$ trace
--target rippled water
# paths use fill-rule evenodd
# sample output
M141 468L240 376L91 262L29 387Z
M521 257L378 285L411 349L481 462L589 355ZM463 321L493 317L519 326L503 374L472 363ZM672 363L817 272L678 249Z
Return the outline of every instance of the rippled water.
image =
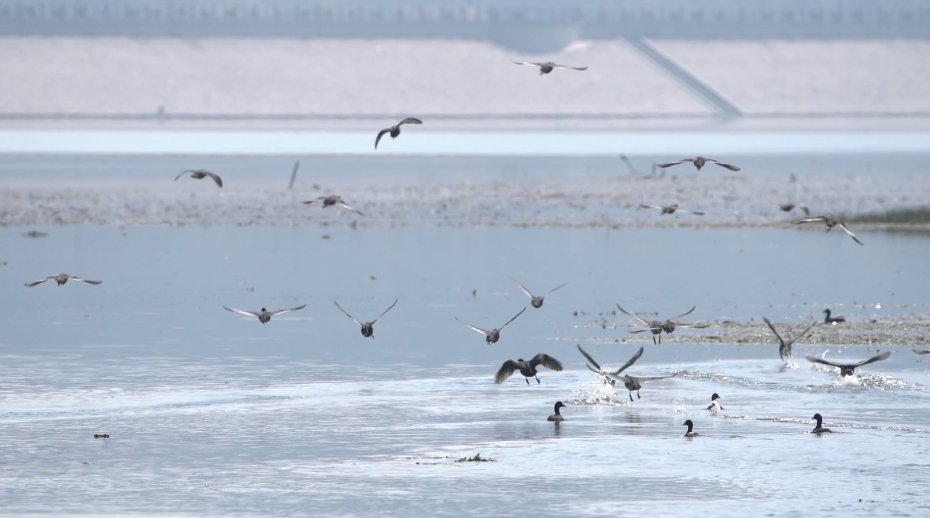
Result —
M921 235L863 232L869 246L852 248L847 240L824 240L821 233L773 229L561 229L452 228L438 229L89 227L52 227L47 238L26 240L23 228L0 228L5 265L0 270L4 331L0 339L0 497L6 513L262 515L445 515L519 513L573 515L927 515L926 481L930 475L930 357L914 355L906 342L863 347L830 347L828 358L862 359L881 350L894 351L889 360L864 367L852 380L802 360L826 348L798 343L795 361L785 368L772 341L745 345L652 344L648 336L627 334L628 319L614 318L619 328L600 328L575 312L609 312L617 301L644 312L674 314L696 304L695 319L748 321L764 315L793 328L817 316L824 305L838 307L853 320L926 314L928 240ZM646 376L679 372L674 378L647 383L632 403L622 386L615 392L584 367L576 341L607 367L622 364L642 344L646 354L628 373ZM488 327L499 325L528 302L508 274L541 291L565 281L570 283L506 328L492 347L454 318ZM539 384L516 375L500 386L491 376L505 359L548 352L566 364L563 372L541 370ZM307 303L307 309L275 317L268 325L224 311L221 307L287 307ZM61 270L103 280L104 284L22 287L23 282ZM375 326L375 340L367 339L332 303L333 298L361 319L373 318L397 297L401 302ZM836 433L821 437L808 434L816 411ZM569 403L560 426L545 421L557 399ZM725 411L717 417L704 410L713 391L722 395ZM702 436L686 440L681 422L690 417ZM455 462L478 454L495 462ZM706 331L683 329L681 337Z

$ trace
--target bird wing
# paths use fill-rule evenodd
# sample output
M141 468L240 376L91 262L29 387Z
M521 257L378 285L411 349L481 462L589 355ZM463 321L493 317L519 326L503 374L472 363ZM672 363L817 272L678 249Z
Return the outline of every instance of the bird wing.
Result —
M785 344L784 340L774 327L772 323L765 317L763 317L764 322L765 322L778 339L780 343Z
M682 212L691 213L697 215L701 215L701 216L705 215L705 213L700 211L696 211L685 209L679 209L681 208L677 209L678 212Z
M799 334L789 342L789 344L793 344L804 336L816 325L818 324L818 321L815 321L806 328Z
M690 324L677 322L673 321L673 325L677 328L690 328L701 329L705 328L710 327L710 324L700 323L694 323Z
M458 321L467 327L477 332L487 336L491 334L491 331L467 323L460 320L456 317L457 322Z
M525 307L513 317L497 329L501 330L505 327L512 322L526 311L526 307Z
M339 201L338 204L342 207L348 210L364 216L364 213L356 209L355 209L343 201Z
M90 284L94 285L98 285L102 283L102 281L100 280L93 280L83 279L79 277L75 276L70 276L70 279Z
M335 299L334 301L333 301L337 308L341 311L349 318L359 325L363 325L363 323L358 320L341 307Z
M847 366L847 364L843 364L837 363L824 359L818 357L810 356L805 357L808 361L821 364L835 367L840 368Z
M595 372L600 373L602 370L600 364L588 353L578 344L576 342L576 345L579 351L586 359L590 364L590 365L585 364L589 367L588 368ZM592 364L594 367L596 368L592 368Z
M390 132L392 128L388 128L380 130L376 138L374 148L377 149L378 144L383 135Z
M649 330L653 328L652 324L642 319L634 314L629 312L623 308L617 303L617 308L622 312L627 315L632 317L645 326L650 329L638 331L634 332L639 332ZM633 332L635 331L630 331Z
M543 63L528 62L513 60L511 61L515 64L529 66L542 67Z
M714 159L706 159L718 165L719 166L723 167L732 171L740 171L741 169L737 166L730 164L724 163Z
M930 354L930 350L924 349L912 349L913 352L921 355Z
M657 167L661 168L665 168L680 164L686 162L693 162L693 158L687 158L674 162L670 162L657 164Z
M295 311L300 310L306 307L306 303L302 305L297 307L286 309L281 309L270 312L272 316L276 316L277 315Z
M608 372L604 373L607 377L613 379L622 383L628 383L635 378L625 375L618 375Z
M511 277L510 277L513 282L515 282L526 295L531 298L531 299L535 297L533 293L531 293L527 287L523 284L515 279Z
M814 217L806 218L792 222L795 224L800 224L810 222L823 222L827 221L827 217L823 216L817 216L819 217Z
M184 170L177 174L176 178L175 176L175 181L176 181L181 177L185 175L190 173L190 170Z
M398 300L399 299L395 299L395 301L385 310L375 319L370 323L373 324L387 313L397 304Z
M583 71L588 69L588 67L587 66L583 67L576 67L557 64L552 64L553 68L571 69L574 70Z
M226 306L223 306L226 310L243 315L248 316L258 317L259 316L258 312L248 311L235 308L231 308Z
M543 353L539 353L530 360L530 365L534 367L541 365L547 368L552 370L559 371L563 370L563 366L558 360L551 356L547 354Z
M516 361L511 359L504 362L500 368L497 372L495 376L495 382L499 384L504 382L517 370L519 370L520 366Z
M222 188L223 184L222 180L218 174L208 171L204 171L204 173L208 176L216 183L218 187Z
M846 232L856 243L860 245L864 245L864 243L857 238L845 225L845 224L841 222L837 225Z
M664 210L663 206L658 205L646 204L641 203L638 208L648 208L660 210Z
M806 216L810 214L810 211L808 207L804 205L798 205L799 208L804 212Z
M566 282L565 282L548 291L546 295L548 295L563 287L568 283Z
M857 367L887 359L891 355L891 351L887 351L880 354L874 356L866 360L860 362L854 365Z
M635 377L634 379L640 382L652 381L670 378L675 376L675 374L668 375L655 376L641 377Z
M674 320L688 315L692 313L696 308L696 306L694 306L686 312L677 316L673 317L668 320Z
M55 278L55 276L49 276L43 279L24 283L24 286L29 287L33 287L48 281Z
M422 122L419 118L409 117L404 119L398 123L398 126L405 124L422 124Z
M644 347L640 347L640 348L625 364L615 371L613 373L614 375L618 375L625 370L634 364L642 355L644 351Z

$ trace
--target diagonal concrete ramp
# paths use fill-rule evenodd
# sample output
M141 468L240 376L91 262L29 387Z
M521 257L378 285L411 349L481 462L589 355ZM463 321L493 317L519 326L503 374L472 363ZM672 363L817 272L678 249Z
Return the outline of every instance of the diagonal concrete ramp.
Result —
M626 38L630 45L643 54L675 78L710 105L721 115L725 117L737 117L742 116L741 110L722 96L718 92L659 51L642 38Z

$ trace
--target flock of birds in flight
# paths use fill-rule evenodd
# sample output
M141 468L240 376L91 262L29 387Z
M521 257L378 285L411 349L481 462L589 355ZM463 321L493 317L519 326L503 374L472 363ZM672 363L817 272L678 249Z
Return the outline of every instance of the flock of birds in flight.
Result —
M614 370L606 370L580 345L576 344L587 368L601 377L604 382L613 386L619 381L628 389L630 401L634 401L633 391L639 399L643 383L674 377L678 373L655 376L630 376L622 373L636 363L645 352L642 346L626 363ZM540 367L562 372L563 366L559 360L545 353L540 353L529 359L507 359L500 367L493 378L496 383L502 384L518 371L529 386L531 377L541 384L538 375ZM677 328L706 328L709 324L689 324L678 321L694 312L696 306L674 317L663 320L646 320L618 305L618 309L635 320L641 327L629 331L634 334L651 332L654 344L661 344L662 333L671 334ZM851 363L840 363L813 356L806 356L807 361L838 368L842 376L852 376L856 368L889 358L891 352L884 352L864 360ZM654 165L663 169L682 164L692 164L698 172L708 163L735 172L741 171L740 167L708 157L696 156ZM767 318L763 317L765 323L779 341L779 356L786 361L792 357L792 346L811 331L819 322L815 321L790 340L784 339ZM304 304L296 307L268 311L264 306L258 311L222 306L228 311L255 318L265 325L275 316L304 309ZM497 328L487 329L456 319L466 327L483 335L488 345L498 343L504 328L525 313L526 306ZM837 225L858 244L863 245L862 241L852 233L842 220L827 215L797 219L794 224L823 222L829 231ZM301 202L308 205L317 204L323 208L338 207L364 216L364 213L352 207L336 193ZM395 307L396 300L372 321L360 321L333 300L336 307L359 326L363 337L374 338L374 324ZM94 285L102 284L101 280L88 280L65 272L34 281L25 283L25 287L33 287L54 280L59 287L71 280ZM395 140L400 134L404 124L420 125L424 123L419 118L408 117L376 133L374 149L386 134ZM557 69L584 71L589 67L572 67L551 62L527 62L513 60L514 64L539 68L539 75L548 74ZM221 175L206 169L187 169L176 175L175 181L186 175L195 180L209 178L221 189L224 185ZM529 299L532 307L538 309L543 306L545 297L566 285L562 283L542 295L533 294L523 283L511 278ZM662 215L685 211L699 216L705 213L680 208L677 204L666 205L640 204L639 207L659 210ZM706 409L715 415L723 409L720 396L714 392ZM557 424L565 419L560 412L566 406L561 400L554 404L554 413L546 419ZM818 434L832 432L822 425L822 416L818 413L811 418L817 423L811 433ZM780 206L781 211L790 212L797 206L809 217L809 208L788 202ZM823 324L835 324L846 321L841 317L834 317L827 308ZM697 437L692 419L688 419L682 424L687 427L686 437ZM930 354L930 350L915 350L919 354ZM629 164L628 157L620 155Z

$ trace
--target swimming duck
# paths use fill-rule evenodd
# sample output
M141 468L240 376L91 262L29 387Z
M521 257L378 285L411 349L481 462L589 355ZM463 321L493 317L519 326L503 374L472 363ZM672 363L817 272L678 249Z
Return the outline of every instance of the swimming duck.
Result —
M640 392L643 382L652 381L670 378L676 376L677 374L666 375L662 376L642 377L637 377L625 375L620 376L610 373L606 373L607 376L615 380L623 382L626 389L628 389L631 402L633 401L632 393L635 391L638 399L641 399Z
M605 371L596 360L581 347L580 344L576 344L579 351L585 358L587 360L586 365L590 370L604 377L605 381L611 385L615 385L616 381L615 379L610 377L611 374L616 376L634 364L642 355L645 349L642 347L623 365L615 371Z
M775 335L780 344L779 349L779 353L782 360L784 360L791 357L792 353L792 347L794 343L805 335L816 325L816 321L810 325L799 334L792 339L787 341L782 338L776 330L771 322L765 317L762 317L764 321Z
M314 200L303 201L302 204L312 204L318 202L322 202L322 206L324 209L328 207L337 205L345 209L356 213L360 215L365 215L360 210L355 209L346 203L339 195L331 194L332 195L321 196Z
M93 285L98 285L103 282L100 280L91 280L83 279L77 276L64 273L59 273L61 274L54 275L35 281L23 283L25 287L33 287L53 279L59 287L65 284L70 280L73 280Z
M180 172L175 178L176 182L181 176L188 175L194 179L202 179L208 177L214 181L218 187L223 188L223 183L221 177L217 174L211 171L204 169L190 169Z
M525 362L522 358L515 360L510 359L504 362L496 374L495 378L495 382L499 384L505 382L517 369L525 377L525 381L529 386L529 378L535 378L538 384L540 383L537 373L537 367L541 365L552 370L559 371L563 370L562 364L556 359L544 353L539 353L530 360Z
M660 210L660 215L670 214L674 214L676 212L691 213L697 215L704 215L704 212L688 210L679 208L679 204L665 205L660 205L642 204L642 203L638 206L641 208L648 208Z
M385 134L389 134L392 139L394 139L398 137L401 131L401 126L404 124L422 124L422 121L417 118L409 117L403 119L397 124L384 129L380 130L376 138L374 147L377 149L379 141Z
M514 64L527 66L538 67L540 75L547 74L558 68L582 71L587 70L588 67L577 67L562 65L550 61L546 62L527 62L512 60Z
M513 317L498 328L488 330L463 322L456 317L457 320L464 325L475 331L485 335L487 344L489 345L497 342L500 338L500 333L502 329L512 322L526 311L527 307L525 307Z
M684 435L684 437L695 437L700 435L696 432L693 432L693 424L692 420L688 419L683 424L683 426L687 426L688 428L687 432Z
M844 222L831 216L819 216L817 217L812 217L794 221L794 224L801 224L811 222L823 222L827 227L828 233L834 226L838 226L845 232L859 245L864 245L864 243L851 232L847 227Z
M839 363L812 356L805 356L808 361L839 368L841 376L852 376L856 368L868 364L884 360L888 358L892 352L887 351L869 358L869 359L854 363Z
M823 427L822 424L822 417L820 413L815 413L812 419L816 421L816 425L810 433L815 434L832 433L831 429Z
M930 354L930 350L924 349L912 349L913 352L917 354L922 355Z
M524 285L515 279L511 278L531 300L531 305L535 308L541 308L544 302L544 298L553 292L559 289L568 283L563 283L550 290L544 295L535 295Z
M566 406L562 401L557 401L554 406L554 414L548 416L547 421L554 422L560 422L565 420L564 416L560 415L560 409Z
M690 161L695 167L699 172L707 162L711 162L717 165L733 171L740 171L741 169L734 165L724 163L717 160L700 156L691 158L687 158L674 162L663 163L657 164L657 167L662 168L666 168Z
M369 322L362 322L356 319L340 306L337 301L334 300L334 304L349 318L361 326L361 334L365 337L369 337L373 338L373 325L397 304L398 299L394 299L396 300L375 319Z
M258 311L249 311L223 306L226 310L247 316L252 316L257 317L262 324L269 322L272 317L289 312L300 310L306 307L306 304L300 306L288 309L283 309L272 311L268 311L264 306Z
M720 403L721 399L717 393L713 393L710 404L706 409L712 412L712 414L716 414L723 410L722 404Z
M843 323L847 321L843 316L833 317L830 309L825 309L823 312L825 313L824 322L826 324L831 324L835 325L838 323Z

